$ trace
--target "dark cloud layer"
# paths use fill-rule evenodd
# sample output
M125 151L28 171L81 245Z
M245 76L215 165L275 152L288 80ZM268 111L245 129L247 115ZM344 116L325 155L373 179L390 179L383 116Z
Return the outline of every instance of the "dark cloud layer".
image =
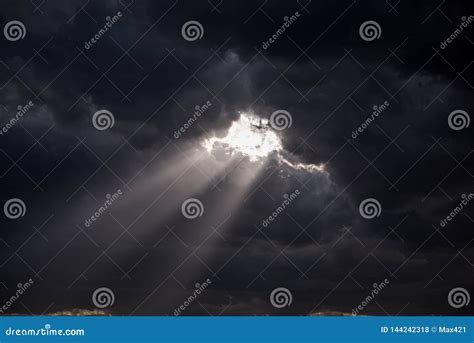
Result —
M15 42L0 38L0 124L3 128L15 115L18 105L35 104L10 130L0 136L0 203L19 197L26 205L26 215L15 221L0 215L0 307L16 292L17 285L33 278L33 285L6 313L78 313L83 309L99 313L90 298L100 286L114 290L115 303L103 313L121 314L171 315L208 277L213 283L184 311L184 315L303 315L311 313L351 313L371 292L374 285L389 279L387 287L360 313L380 315L472 315L472 305L458 309L448 306L448 292L457 286L473 292L473 206L470 202L447 226L439 224L473 189L472 125L458 132L447 125L450 112L463 109L472 117L473 108L472 23L444 50L440 46L474 10L470 1L431 2L329 1L274 1L266 3L187 1L94 2L78 1L34 3L8 0L1 3L1 26L18 19L26 26L26 38ZM262 163L215 158L201 147L202 140L214 135L223 136L242 111L266 118L279 108L291 112L293 126L279 133L286 153L302 163L325 164L325 172L306 172L269 159ZM192 196L204 203L204 215L193 220L182 217L181 203ZM268 296L277 286L291 289L293 303L282 309L273 308ZM359 25L368 20L377 20L383 30L379 39L368 43L359 36ZM198 20L205 30L202 39L190 43L182 37L181 26L189 20ZM380 216L370 220L359 215L359 204L366 198L376 198L383 208ZM114 113L115 125L101 132L92 126L92 115L102 108ZM174 136L199 107L209 101L213 104L178 140ZM87 227L84 222L120 189L122 193L104 215ZM295 11L300 17L266 50L262 46ZM262 224L296 189L301 193L267 228ZM123 16L88 50L85 45L119 10ZM387 102L388 106L356 139L353 135L377 107Z

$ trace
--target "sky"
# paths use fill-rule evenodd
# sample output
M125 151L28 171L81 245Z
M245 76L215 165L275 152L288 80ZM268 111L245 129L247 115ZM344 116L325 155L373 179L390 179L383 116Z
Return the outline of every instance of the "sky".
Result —
M473 5L471 1L254 1L89 1L83 0L38 2L4 0L0 6L0 190L0 315L16 314L217 315L472 315L474 251L473 126L470 122L474 108Z

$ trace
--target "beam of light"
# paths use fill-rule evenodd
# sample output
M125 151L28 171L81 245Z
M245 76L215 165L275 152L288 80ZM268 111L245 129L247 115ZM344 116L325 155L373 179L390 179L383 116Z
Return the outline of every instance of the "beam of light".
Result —
M218 242L227 236L228 229L236 221L240 219L239 210L242 206L244 202L243 200L249 191L261 175L268 162L256 162L244 161L236 166L230 168L230 172L227 176L228 182L224 181L219 185L221 191L213 193L206 199L204 215L200 217L198 223L189 223L189 235L194 235L199 237L194 246L189 247L186 251L185 257L177 264L180 271L185 270L186 279L192 284L211 278L214 282L216 279L213 274L216 271L210 270L206 263L216 259L216 246L219 246ZM179 292L166 290L166 299L172 306L176 306L190 295L185 292ZM183 240L188 241L185 236L181 234Z
M206 139L202 142L202 146L211 154L218 152L228 156L241 155L246 157L252 162L256 162L271 158L273 158L279 162L287 165L296 170L303 170L311 173L316 172L325 172L324 165L320 164L303 163L290 153L285 150L280 137L271 127L266 119L262 119L249 113L240 113L240 118L232 123L225 136L221 137L214 136Z
M208 236L210 245L219 237L212 227L220 226L219 230L224 234L233 221L239 218L237 212L243 202L244 198L269 162L273 159L292 168L309 172L322 171L324 166L302 163L285 151L280 136L269 126L267 121L243 112L239 120L235 121L223 137L212 137L201 142L203 149L196 148L184 150L167 157L160 156L159 167L147 166L148 173L138 176L134 179L133 191L123 198L112 211L118 214L127 229L142 241L150 241L150 238L156 239L157 233L164 230L164 225L173 215L181 216L181 203L188 198L197 197L205 200L205 216L201 218L198 227L196 222L186 224L185 236L201 235ZM224 192L210 192L213 178L226 175ZM210 249L203 251L199 250L200 255L208 256L216 253ZM237 168L235 162L243 158L246 168ZM115 248L121 251L130 250L130 246ZM156 261L149 267L156 268ZM220 154L225 158L216 158Z
M212 188L212 179L219 179L235 169L239 162L237 158L232 158L225 161L217 161L201 150L195 149L189 149L173 156L174 157L164 159L166 163L160 163L151 167L149 172L139 178L135 178L133 191L126 194L112 211L131 220L131 224L125 224L125 220L120 219L126 230L131 232L139 241L146 242L147 247L155 244L161 236L166 235L165 223L175 215L182 217L181 204L187 199ZM118 254L125 257L144 248L134 244L135 245L114 245L114 251L128 255ZM116 268L111 264L102 269L102 273L106 273L108 269ZM192 227L188 234L192 235L197 231ZM151 268L156 268L156 261L152 262ZM187 235L181 235L183 240L187 240ZM186 153L189 158L185 159L182 153ZM103 225L110 230L110 225ZM147 268L142 265L141 271Z
M169 217L175 214L176 210L180 208L183 201L210 188L214 181L219 178L229 170L235 162L235 158L224 161L218 161L211 159L201 150L184 150L178 154L151 168L153 172L149 172L139 180L135 181L132 192L125 196L118 209L113 212L126 213L129 218L128 230L132 227L134 233L142 233L138 237L155 233L157 228L163 225Z
M208 210L210 220L214 221L214 223L209 222L209 225L219 225L223 219L227 218L230 214L234 220L238 217L238 210L242 205L244 201L243 200L256 181L259 177L266 166L268 162L264 161L259 163L253 162L245 162L230 171L226 178L229 182L224 182L218 187L222 188L220 193L215 192L209 202L216 205ZM225 225L228 226L230 222L228 220Z
M199 230L207 233L201 236L203 240L196 248L181 264L187 263L187 277L194 282L205 279L204 275L213 276L214 271L210 269L204 261L212 260L217 258L215 248L217 240L225 236L232 223L240 217L238 211L242 206L245 197L272 158L278 162L296 170L303 170L310 173L319 172L324 172L324 166L320 165L303 163L289 153L284 150L280 136L269 126L268 121L246 113L241 113L240 118L232 123L225 136L216 136L205 139L201 144L209 154L217 158L231 158L237 156L247 159L245 167L240 170L235 168L229 178L232 182L224 185L225 189L219 194L215 194L208 202L215 205L205 207L206 215L199 221ZM174 299L177 295L173 295L170 299ZM220 267L217 273L226 265Z

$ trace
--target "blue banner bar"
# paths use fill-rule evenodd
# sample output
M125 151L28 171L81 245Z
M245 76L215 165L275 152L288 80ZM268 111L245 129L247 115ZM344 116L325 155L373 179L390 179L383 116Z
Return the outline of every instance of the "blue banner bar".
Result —
M303 342L378 342L457 342L470 343L474 341L473 329L474 317L0 317L0 342L174 342L204 342L208 343L239 342L288 342L292 343Z

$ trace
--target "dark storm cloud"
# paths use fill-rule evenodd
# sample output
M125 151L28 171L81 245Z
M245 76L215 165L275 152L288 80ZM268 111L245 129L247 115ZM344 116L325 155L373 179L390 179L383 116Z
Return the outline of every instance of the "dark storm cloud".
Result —
M45 3L37 9L29 2L2 2L1 23L20 19L28 29L26 39L15 43L0 39L1 57L1 120L3 125L13 117L17 107L33 100L34 108L1 139L2 202L17 196L27 202L27 215L17 222L1 218L2 235L1 272L7 298L16 283L34 276L37 283L15 311L35 313L93 307L90 295L102 285L115 290L116 302L112 314L171 314L192 292L196 283L212 278L212 286L184 314L207 314L200 305L215 314L304 314L323 311L351 312L370 292L371 284L390 278L390 285L376 301L392 315L410 303L403 314L459 314L445 303L448 291L458 285L472 290L473 282L463 277L472 271L472 207L467 208L447 229L437 230L440 221L461 201L461 194L472 194L472 128L456 132L447 125L448 114L455 109L473 109L470 28L445 50L434 51L458 27L462 16L470 16L473 6L466 1L455 1L436 12L436 5L418 1L391 6L384 2L276 2L251 5L236 1L212 6L209 2L144 2L128 4L111 1L86 3L79 1ZM288 109L294 121L290 129L281 132L284 148L305 163L325 164L325 173L308 173L269 162L241 197L237 197L257 168L246 160L237 166L207 159L189 168L203 138L215 134L222 136L241 111L250 111L266 119L276 109ZM205 215L193 222L182 217L180 210L181 202L192 195L205 203ZM293 306L277 311L267 300L272 289L283 286L293 291ZM370 43L360 40L358 28L365 20L375 20L382 26L382 38ZM191 43L181 37L181 25L192 18L205 26L203 39ZM99 109L109 109L115 116L114 130L98 131L92 126L92 115ZM83 224L118 188L124 193L108 212L89 228ZM359 216L359 202L374 197L382 204L382 215L370 221ZM284 200L284 196L298 189L302 194L265 229L261 224ZM388 101L389 107L355 139L351 135L371 114L374 106ZM172 136L207 100L213 104L178 140ZM301 16L267 50L261 47L296 10ZM84 46L118 10L124 16L88 50ZM384 314L373 302L365 313Z

